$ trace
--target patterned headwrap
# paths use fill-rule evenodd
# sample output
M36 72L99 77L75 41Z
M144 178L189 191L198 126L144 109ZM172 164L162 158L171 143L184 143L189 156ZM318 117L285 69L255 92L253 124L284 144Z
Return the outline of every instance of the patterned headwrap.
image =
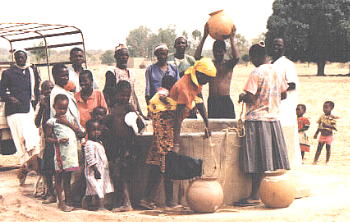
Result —
M207 58L201 58L200 60L196 61L194 65L188 68L185 72L185 74L187 74L191 75L191 79L193 83L197 86L199 86L199 84L196 75L196 71L200 72L210 77L216 77L216 68L211 59Z

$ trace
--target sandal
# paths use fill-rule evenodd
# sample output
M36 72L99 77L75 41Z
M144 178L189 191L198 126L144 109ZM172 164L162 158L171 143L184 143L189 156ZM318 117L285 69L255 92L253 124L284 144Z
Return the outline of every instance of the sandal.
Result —
M139 204L138 205L148 210L153 210L157 208L156 204L152 202L149 202L145 200L140 200Z
M233 206L238 206L242 207L249 206L255 206L260 204L261 202L260 200L256 200L248 198L244 198L240 200L233 203Z
M129 205L124 205L126 206L121 206L117 208L112 209L112 212L124 212L131 211L134 209Z

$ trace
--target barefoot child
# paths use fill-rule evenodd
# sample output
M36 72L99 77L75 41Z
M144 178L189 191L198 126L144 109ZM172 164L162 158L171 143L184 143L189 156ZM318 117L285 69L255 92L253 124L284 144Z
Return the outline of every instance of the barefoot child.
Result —
M161 178L165 172L165 159L168 152L173 151L174 145L174 124L175 118L176 102L169 97L169 92L171 88L175 83L176 79L169 75L167 75L162 78L162 86L152 98L149 102L148 108L151 114L154 132L152 148L148 154L146 162L149 165L150 169L148 176L148 180L145 191L145 196L139 203L140 206L150 210L155 209L156 205L154 202L161 180ZM173 182L165 176L164 179L164 184L167 208L175 206L173 199Z
M55 170L54 165L54 149L52 143L45 142L46 127L46 123L50 117L50 95L54 85L51 81L47 80L42 83L41 88L41 96L39 104L37 106L37 114L35 118L35 123L37 127L41 127L42 138L45 138L42 141L43 150L43 154L41 168L41 172L44 178L45 183L48 189L47 197L45 201L43 201L44 204L55 203L56 201L56 197L54 192L53 183L53 179Z
M47 136L46 141L49 142L54 143L55 153L54 162L55 160L55 185L58 201L58 208L67 213L73 209L70 205L71 203L71 176L72 172L79 170L78 153L78 147L77 134L81 138L85 136L78 124L70 115L66 115L68 108L69 100L67 96L59 93L54 99L53 106L55 110L55 116L47 121ZM65 200L63 197L63 192L64 190ZM63 183L63 190L62 187L62 181Z
M111 177L114 184L114 189L116 191L116 196L118 200L116 205L119 207L113 209L114 212L129 211L133 209L130 202L128 185L132 176L132 173L134 154L132 147L135 135L131 127L127 126L125 122L125 115L130 112L134 111L129 101L131 94L131 86L129 82L124 80L118 82L114 93L116 102L111 110L111 114L106 117L106 123L110 125L108 126L111 131L113 146L109 147L107 154L111 173Z
M86 127L88 138L84 148L85 152L85 170L86 184L86 199L88 203L88 206L92 206L92 202L93 196L97 195L98 199L98 209L104 209L103 202L104 196L106 193L110 193L114 191L113 185L111 183L109 174L109 170L108 161L105 153L105 149L101 141L102 131L102 126L99 120L91 119L86 122Z
M302 159L304 159L304 156L305 152L309 152L310 150L310 146L308 138L305 132L305 131L309 129L310 123L309 119L303 116L305 114L306 110L306 106L303 104L298 104L296 110L298 126L299 138L301 153Z
M317 122L319 125L317 130L314 136L314 139L317 139L319 133L321 133L320 138L319 136L319 141L313 164L317 164L320 154L325 143L326 145L326 164L328 163L330 158L331 152L331 146L333 139L333 131L336 130L336 119L338 118L331 114L331 110L332 111L334 107L334 103L331 101L326 101L323 105L323 110L324 114L321 116Z

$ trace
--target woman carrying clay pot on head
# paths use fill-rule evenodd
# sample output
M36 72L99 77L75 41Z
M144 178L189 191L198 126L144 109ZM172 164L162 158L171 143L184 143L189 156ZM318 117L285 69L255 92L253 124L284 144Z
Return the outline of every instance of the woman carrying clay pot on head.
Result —
M279 75L272 64L270 64L266 53L265 46L262 42L252 46L249 51L250 61L257 67L249 76L248 80L244 88L244 93L240 94L239 98L239 102L245 102L246 106L245 125L246 135L243 139L243 146L241 150L241 154L242 160L241 164L244 172L252 176L252 190L250 196L242 199L233 204L237 206L247 206L256 205L260 202L258 193L261 180L265 171L275 171L279 169L290 169L287 150L279 119L279 111L281 100L286 98L286 93L288 86L286 80Z

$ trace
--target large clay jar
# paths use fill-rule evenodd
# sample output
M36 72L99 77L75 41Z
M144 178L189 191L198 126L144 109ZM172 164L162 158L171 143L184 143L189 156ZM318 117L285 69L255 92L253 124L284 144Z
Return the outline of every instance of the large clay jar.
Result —
M296 189L294 181L288 174L281 171L278 172L272 172L267 174L263 179L260 186L260 196L261 200L265 205L266 207L275 208L284 208L289 206L293 201L295 197Z
M208 21L207 23L209 27L209 35L213 38L217 40L223 40L227 38L228 38L232 31L232 29L236 29L231 18L223 11L225 10L220 10L209 14L211 16Z
M186 196L187 202L189 206L193 211L201 213L210 213L214 212L222 205L223 201L223 192L222 188L220 184L216 178L202 178L193 181L190 185L187 190Z

